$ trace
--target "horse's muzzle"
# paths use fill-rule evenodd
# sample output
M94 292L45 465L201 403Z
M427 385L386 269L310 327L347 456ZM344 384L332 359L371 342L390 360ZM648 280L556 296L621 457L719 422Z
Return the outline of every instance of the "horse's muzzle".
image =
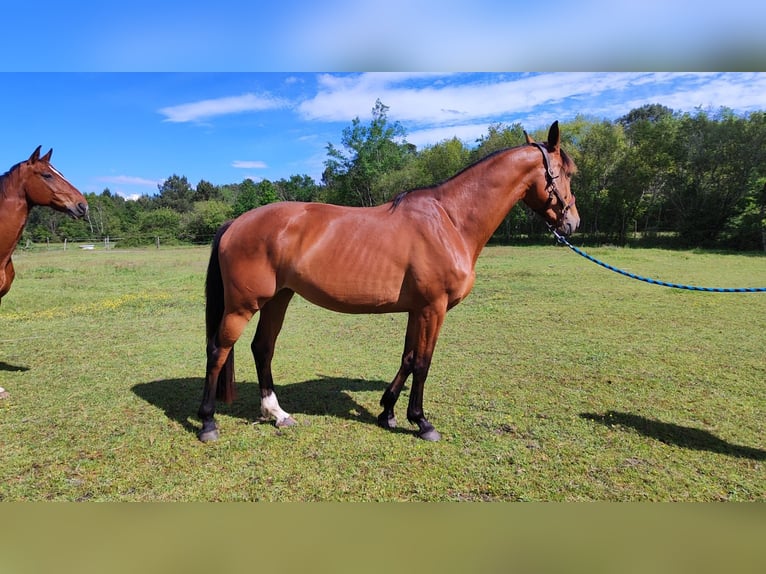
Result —
M76 219L81 218L87 215L89 208L88 203L80 202L68 208L67 212L72 218Z
M579 219L575 221L566 220L561 222L561 223L556 230L558 233L564 236L569 236L573 234L576 230L579 225Z

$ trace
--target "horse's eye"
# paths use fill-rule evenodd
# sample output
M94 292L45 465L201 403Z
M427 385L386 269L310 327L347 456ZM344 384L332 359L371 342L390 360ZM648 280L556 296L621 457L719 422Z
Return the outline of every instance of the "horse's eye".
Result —
M43 178L48 179L52 179L53 177L53 175L47 172L45 172L41 174Z

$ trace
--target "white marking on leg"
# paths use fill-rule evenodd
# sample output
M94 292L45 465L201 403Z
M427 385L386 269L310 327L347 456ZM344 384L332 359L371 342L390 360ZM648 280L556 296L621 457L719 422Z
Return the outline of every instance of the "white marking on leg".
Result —
M268 419L273 417L278 425L290 417L290 414L281 409L277 399L276 394L273 392L261 399L261 410L263 417Z

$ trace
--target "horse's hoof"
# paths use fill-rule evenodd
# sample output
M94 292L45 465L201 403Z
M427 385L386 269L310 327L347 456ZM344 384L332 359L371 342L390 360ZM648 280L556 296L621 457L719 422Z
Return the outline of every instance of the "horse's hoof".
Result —
M201 431L198 435L199 440L204 443L217 441L219 437L219 433L217 429L213 429L208 431Z
M287 418L283 419L280 421L276 421L275 426L278 428L288 427L293 426L297 424L297 422L293 417L289 416Z
M440 441L441 437L440 433L433 428L423 431L417 433L418 438L429 441L435 442Z
M397 428L397 422L395 416L388 417L386 413L382 412L377 418L378 425L381 427L389 430Z

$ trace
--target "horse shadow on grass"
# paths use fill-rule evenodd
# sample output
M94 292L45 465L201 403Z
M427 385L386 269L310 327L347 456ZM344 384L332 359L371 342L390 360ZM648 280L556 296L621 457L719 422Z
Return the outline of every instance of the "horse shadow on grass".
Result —
M29 367L20 365L15 365L7 363L3 361L0 361L0 371L17 372L23 372L31 370Z
M673 445L688 449L701 450L741 458L756 460L766 460L766 450L733 444L717 437L710 432L695 428L660 421L629 413L614 411L608 411L604 414L588 413L580 413L581 418L599 423L609 427L613 426L631 428L643 435L660 441L666 444Z
M358 392L378 392L382 395L388 383L383 381L372 381L361 379L341 378L318 375L318 378L288 385L277 386L276 391L281 406L292 415L297 415L298 423L302 424L300 415L330 416L373 425L377 425L377 416L355 400L349 393ZM177 422L190 433L196 434L202 426L196 414L201 402L204 380L198 377L157 380L132 386L133 392L148 403L161 408L169 419ZM230 406L220 401L216 401L216 414L232 416L255 424L260 416L260 391L257 382L237 382L237 397ZM394 431L406 432L406 429L394 429Z

